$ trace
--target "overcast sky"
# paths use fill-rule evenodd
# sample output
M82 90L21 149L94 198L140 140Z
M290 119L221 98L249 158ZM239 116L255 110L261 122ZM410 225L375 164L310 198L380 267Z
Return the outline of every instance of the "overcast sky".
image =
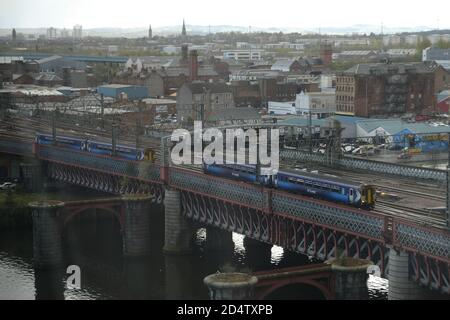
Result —
M111 27L144 27L151 23L153 27L178 25L185 17L187 24L200 25L225 25L267 27L293 27L300 28L343 27L359 24L384 25L388 27L404 27L425 26L435 28L450 28L450 0L409 1L405 0L263 0L69 0L0 0L0 28L57 27L71 28L76 24L82 24L84 28Z

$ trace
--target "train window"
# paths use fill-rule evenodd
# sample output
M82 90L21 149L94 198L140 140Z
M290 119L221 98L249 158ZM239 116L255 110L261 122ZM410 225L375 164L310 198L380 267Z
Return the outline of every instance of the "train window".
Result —
M353 196L353 189L350 189L349 191L349 195L352 196Z

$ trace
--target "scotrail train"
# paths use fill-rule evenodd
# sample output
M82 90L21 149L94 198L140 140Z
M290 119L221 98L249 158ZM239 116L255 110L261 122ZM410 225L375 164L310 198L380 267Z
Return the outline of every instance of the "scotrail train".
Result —
M332 176L291 170L280 170L277 174L271 175L261 175L258 181L256 170L256 166L231 164L219 165L215 164L211 165L203 164L203 170L206 173L251 183L259 183L265 186L282 190L311 196L330 201L338 202L362 208L371 209L375 206L376 189L372 186ZM54 144L60 147L88 152L101 155L112 155L112 145L107 143L94 141L85 139L57 136L55 142L52 135L42 134L36 135L36 144L49 145ZM155 162L155 153L153 149L135 148L122 145L117 145L116 150L116 157L130 160Z
M271 175L260 175L259 182L256 173L256 166L248 165L225 164L221 165L213 164L212 165L204 164L202 169L206 173L251 183L259 183L265 186L282 190L293 193L302 194L326 200L354 206L360 208L373 209L375 202L376 189L372 186L332 176L301 171L289 170L280 170L277 174Z
M71 137L57 136L55 142L52 135L44 134L36 134L36 143L42 145L50 145L54 144L60 147L77 150L84 151L95 154L111 156L113 151L112 144L85 139L75 138ZM155 160L155 153L153 149L147 148L137 148L121 145L116 145L116 153L115 157L129 160L142 161L149 161L153 163Z

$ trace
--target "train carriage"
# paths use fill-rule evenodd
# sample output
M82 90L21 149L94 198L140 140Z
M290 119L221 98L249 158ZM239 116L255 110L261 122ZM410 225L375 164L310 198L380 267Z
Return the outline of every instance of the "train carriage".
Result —
M131 160L144 160L144 154L142 150L121 145L116 145L116 156L120 158ZM106 155L111 156L113 153L113 148L112 144L93 141L88 141L87 146L87 151L94 154Z
M375 201L375 190L373 186L368 185L329 175L318 174L307 172L288 170L283 170L278 172L274 181L274 187L278 189L294 193L298 193L311 196L330 201L342 203L358 207L373 208Z
M256 170L256 166L248 165L225 164L223 165L214 164L210 165L204 164L203 166L204 172L222 177L229 178L246 182L263 184L264 186L278 189L293 193L301 194L329 201L341 203L367 209L372 209L375 204L375 197L376 191L373 186L368 185L329 175L311 173L309 172L289 170L280 170L277 174L266 176L261 176L259 182L257 179Z
M72 149L84 151L86 147L86 140L84 139L70 137L58 136L56 137L56 141L54 141L53 135L47 134L37 134L35 140L36 144L47 145L53 145L53 144L58 146L67 148Z
M42 145L56 145L60 147L77 150L84 151L95 154L112 156L112 144L77 138L57 136L55 142L52 135L44 134L37 134L35 140L36 143ZM129 160L138 161L146 161L154 163L156 154L154 150L150 148L136 148L123 145L116 145L116 157Z

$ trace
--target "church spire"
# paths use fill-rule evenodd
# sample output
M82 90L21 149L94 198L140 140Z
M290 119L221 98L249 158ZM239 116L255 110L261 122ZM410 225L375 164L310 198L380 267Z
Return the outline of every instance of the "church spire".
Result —
M187 35L186 31L185 20L183 19L182 34L182 36L186 36Z

